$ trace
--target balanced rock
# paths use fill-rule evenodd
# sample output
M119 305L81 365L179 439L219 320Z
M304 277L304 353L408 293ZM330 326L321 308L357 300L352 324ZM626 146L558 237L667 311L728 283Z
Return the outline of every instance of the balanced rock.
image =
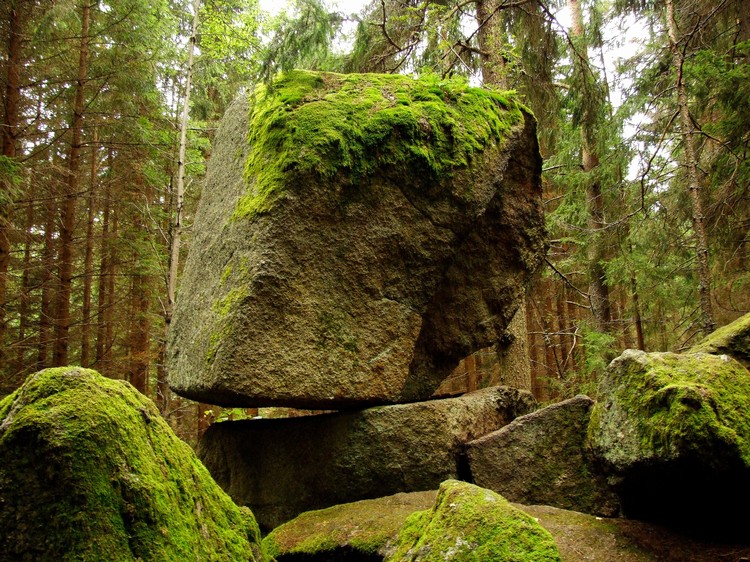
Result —
M727 355L655 353L627 350L610 364L600 383L601 400L592 411L589 433L591 452L602 464L621 499L623 510L629 517L657 519L676 524L746 526L749 522L746 506L750 496L750 374L744 366ZM735 515L731 518L717 518L717 510L722 513L736 505Z
M180 394L206 402L237 406L288 406L321 410L426 400L463 357L494 344L499 352L513 340L505 330L517 309L527 280L543 256L544 234L540 177L541 165L533 118L511 95L470 87L463 81L388 75L346 75L292 71L267 87L259 87L230 108L217 135L174 316L169 344L171 386Z
M467 453L472 480L476 484L497 492L510 501L528 504L540 504L604 516L613 516L619 514L619 502L603 475L587 456L586 439L593 400L580 394L574 398L555 404L520 417L502 428L467 444Z
M412 514L406 521L400 532L394 551L384 559L388 562L504 561L513 562L552 562L561 560L558 550L552 537L536 520L510 504L506 499L492 491L464 482L449 480L440 485L435 505L430 509Z
M175 560L262 561L258 525L247 508L238 508L213 480L189 447L176 437L153 404L126 382L107 379L92 370L69 367L44 370L29 377L23 386L0 402L0 560L9 562L46 560L115 561L145 560L170 562Z
M250 506L263 529L271 529L303 512L343 503L401 492L435 489L444 480L458 477L465 472L464 444L501 427L516 417L532 410L536 403L529 393L505 387L496 387L482 390L459 397L399 405L381 406L359 411L295 418L222 422L210 426L199 443L198 454L216 480L238 504Z
M709 335L690 350L691 354L701 352L716 354L726 354L741 362L750 370L750 313L749 313L722 327Z

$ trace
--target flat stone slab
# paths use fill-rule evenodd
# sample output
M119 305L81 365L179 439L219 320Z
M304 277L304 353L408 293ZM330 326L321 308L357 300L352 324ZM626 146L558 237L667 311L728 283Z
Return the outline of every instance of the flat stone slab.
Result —
M376 407L360 411L284 419L235 421L213 424L199 442L198 454L216 480L238 504L250 506L262 528L271 529L303 512L357 500L380 497L384 494L434 489L444 480L457 477L465 471L465 460L462 455L465 443L497 429L533 409L536 403L529 393L505 387L493 387L459 397L408 404Z
M388 75L344 75L296 71L236 102L228 111L216 136L169 336L170 385L178 394L209 403L242 407L285 406L310 409L335 409L427 400L460 360L479 349L497 345L499 352L511 344L506 330L522 299L526 282L542 259L545 245L540 179L541 167L533 117L509 95L470 87L461 81Z

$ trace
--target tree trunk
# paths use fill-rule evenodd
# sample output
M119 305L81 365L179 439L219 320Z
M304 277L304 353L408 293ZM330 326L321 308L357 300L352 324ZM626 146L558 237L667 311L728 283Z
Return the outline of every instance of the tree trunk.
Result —
M133 275L132 293L132 320L129 341L130 354L129 365L129 381L139 391L144 394L148 394L149 368L150 364L149 341L150 332L149 309L149 296L147 275L137 272ZM134 260L139 260L136 255Z
M104 192L102 200L102 231L100 247L100 256L97 298L97 328L95 365L103 374L108 375L108 366L106 362L107 353L106 330L107 325L106 318L109 293L109 279L112 275L112 252L110 236L110 221L111 209L110 194L111 190L109 179L104 183ZM110 150L110 170L112 157Z
M19 313L18 346L16 354L16 364L13 370L15 376L20 377L17 382L21 382L27 370L25 358L26 358L26 351L29 347L27 342L29 322L30 307L31 281L30 271L32 266L31 258L33 237L32 230L34 226L34 206L31 200L28 204L24 232L21 290L19 300Z
M179 270L185 184L185 172L188 124L189 120L190 98L194 68L194 56L197 39L197 30L199 19L200 0L193 0L193 16L191 34L188 47L188 62L186 72L186 80L181 119L179 152L177 166L177 184L174 196L174 220L170 226L170 254L167 284L167 301L164 309L165 333L159 354L160 360L157 375L157 402L163 415L167 412L170 399L170 390L168 384L168 369L165 361L166 355L166 343L173 315Z
M601 238L605 224L604 217L604 208L601 185L592 172L599 166L600 160L596 147L595 130L597 126L594 122L596 111L592 104L599 103L584 92L582 104L583 122L581 128L582 150L582 168L589 176L587 187L588 224L592 238L589 245L588 256L589 295L591 310L597 330L603 332L611 332L611 310L609 293L603 265L606 258L605 246ZM573 55L573 64L584 78L590 73L582 11L579 0L568 0L571 17L571 36L578 41L580 52Z
M67 365L68 358L71 318L70 311L73 270L73 244L75 224L76 202L78 194L80 175L80 155L82 138L84 103L84 91L88 70L90 10L89 0L84 0L81 15L81 36L77 80L76 84L73 117L71 124L72 139L68 163L68 174L60 220L60 263L59 267L60 287L57 301L55 339L53 351L53 366Z
M53 317L52 302L52 297L54 290L52 273L54 264L54 233L56 210L52 204L47 207L44 231L44 246L42 258L40 283L42 292L40 308L37 353L37 369L42 369L49 366L48 359L51 337L50 330Z
M89 194L87 204L88 209L85 252L84 259L84 278L81 335L81 353L80 364L84 367L89 367L91 363L90 355L91 331L91 299L93 280L94 229L95 217L95 200L94 196L97 186L98 163L97 156L97 148L98 136L95 129L91 153Z
M16 158L17 140L21 95L21 83L20 79L22 40L22 28L23 24L21 10L17 2L13 2L9 8L7 56L6 61L5 89L3 101L4 111L3 122L0 128L2 156L11 159ZM6 364L4 359L7 327L6 312L6 295L8 280L8 272L10 257L10 223L11 211L7 196L0 196L0 211L0 365ZM2 178L0 182L0 189L10 195L11 183L11 178Z
M701 185L699 180L697 154L695 145L694 126L689 111L687 91L683 74L684 53L677 35L678 31L673 0L666 0L667 26L674 69L677 75L676 92L684 154L683 158L692 209L693 230L697 255L697 269L700 310L700 326L705 336L713 331L716 325L713 318L711 292L711 275L709 265L709 245L705 227Z
M477 36L479 44L483 83L486 87L496 87L502 89L508 89L508 81L506 63L504 52L505 43L504 38L498 0L476 0L476 17L479 28Z

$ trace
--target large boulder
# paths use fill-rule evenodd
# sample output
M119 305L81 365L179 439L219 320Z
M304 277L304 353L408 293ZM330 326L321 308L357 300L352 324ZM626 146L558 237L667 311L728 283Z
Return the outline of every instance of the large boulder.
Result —
M199 443L198 453L216 480L238 504L250 506L262 528L271 529L305 511L400 492L434 489L445 479L463 476L466 471L462 448L466 442L493 431L534 408L535 402L529 393L503 387L496 387L453 398L401 405L381 406L359 411L296 418L223 422L211 425Z
M750 313L749 313L722 327L709 335L690 350L691 353L697 353L702 352L716 354L726 354L743 363L746 367L750 369Z
M412 514L404 523L393 551L384 559L388 562L469 562L492 561L519 562L552 562L561 560L558 550L551 535L533 518L510 504L506 499L492 491L464 482L449 480L440 485L435 505L430 509Z
M588 457L586 450L586 439L591 409L595 402L587 396L580 396L555 404L520 417L502 428L467 444L467 453L472 481L478 485L496 491L512 502L548 505L576 511L612 517L620 512L617 497L610 488L604 476Z
M750 521L746 507L750 496L750 374L744 366L727 355L655 353L628 350L611 363L600 383L600 401L592 412L589 430L589 444L592 453L602 464L619 494L625 515L703 526L714 524L724 527L745 527ZM732 506L736 506L735 515L728 519L719 516Z
M180 394L206 402L237 406L284 406L325 409L426 400L463 357L492 345L502 352L514 339L506 330L517 309L527 281L543 255L544 239L540 176L541 165L533 117L509 94L473 88L461 81L391 75L344 75L293 71L230 107L216 138L170 333L170 385Z
M29 377L23 386L0 402L0 560L10 562L46 560L125 561L145 560L170 562L175 560L260 561L265 559L260 550L258 526L249 510L237 507L212 479L190 448L175 436L152 403L126 382L107 379L92 370L68 367L44 370Z

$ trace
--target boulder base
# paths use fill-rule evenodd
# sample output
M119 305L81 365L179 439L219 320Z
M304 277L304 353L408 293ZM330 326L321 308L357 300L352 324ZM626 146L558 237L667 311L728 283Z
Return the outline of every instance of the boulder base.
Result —
M260 550L258 526L248 508L238 508L216 484L188 446L176 438L153 404L127 383L104 378L94 371L70 367L45 370L30 376L22 387L0 403L0 560L9 562L47 560L130 561L144 560L169 562L177 560L258 561L266 560Z
M610 364L600 383L601 400L592 411L589 433L591 452L602 464L621 499L624 512L630 517L655 519L699 527L718 526L726 530L745 529L750 520L745 507L750 499L750 374L739 362L725 355L654 353L628 350ZM733 510L735 515L725 518L718 515Z
M581 512L612 517L619 513L619 501L607 483L606 479L590 461L585 450L590 411L595 402L590 398L582 395L520 417L501 429L468 443L467 452L472 479L477 485L494 490L509 500L520 503L548 505Z
M198 453L217 481L238 504L250 506L262 528L271 529L303 512L357 500L380 497L384 494L434 489L444 480L460 476L466 472L462 449L465 443L495 430L534 408L535 402L529 393L505 387L494 387L454 398L400 405L384 406L358 411L297 418L224 422L211 425L199 444Z
M427 400L463 357L494 344L500 352L512 342L506 330L522 299L527 280L542 259L544 244L539 155L533 117L508 94L473 88L460 81L390 75L343 75L294 71L229 108L216 138L170 333L170 386L182 395L205 402L233 406L287 406L312 409L332 409Z

